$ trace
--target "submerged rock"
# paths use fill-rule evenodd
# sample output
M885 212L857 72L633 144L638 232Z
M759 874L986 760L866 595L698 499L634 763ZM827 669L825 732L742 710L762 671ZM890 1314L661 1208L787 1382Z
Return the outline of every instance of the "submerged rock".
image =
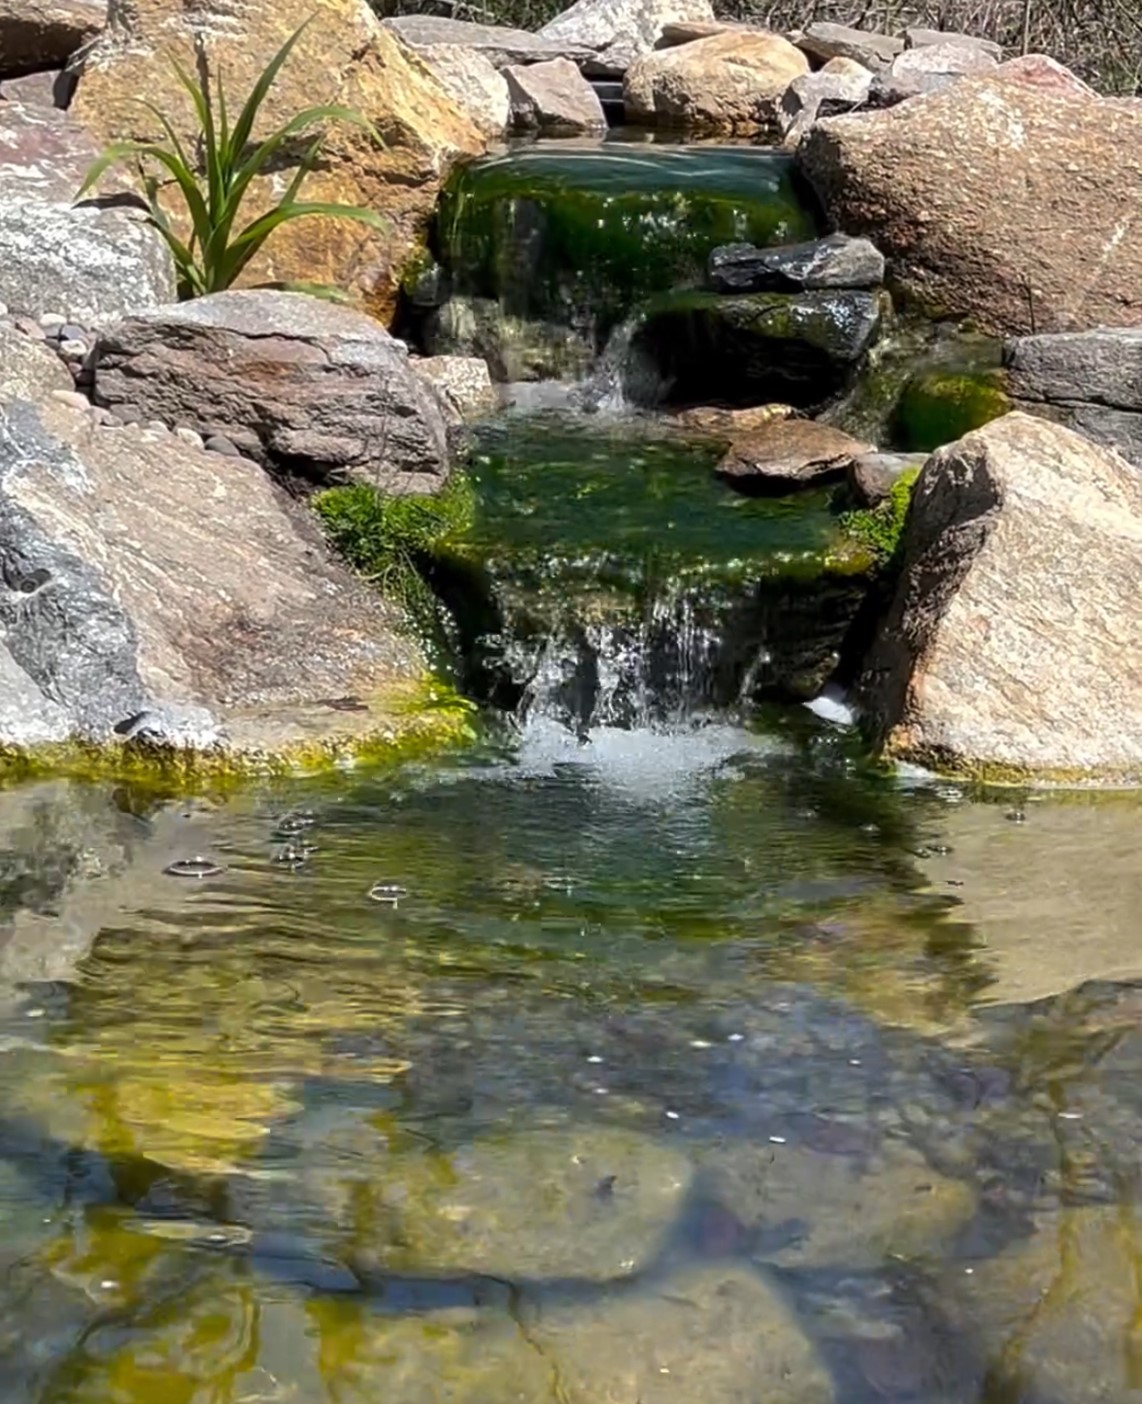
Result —
M479 1141L449 1154L420 1155L401 1163L394 1159L385 1182L387 1207L398 1228L401 1251L385 1244L386 1261L420 1271L472 1272L514 1279L529 1277L612 1279L631 1276L654 1261L675 1220L690 1183L691 1168L684 1154L658 1141L616 1128L584 1126L571 1129L549 1129Z
M845 387L879 331L881 312L877 296L862 291L815 291L795 295L774 293L733 296L687 292L669 295L650 305L635 339L636 347L649 356L670 388L669 397L676 403L753 403L769 399L787 402L801 408L822 404Z
M449 404L429 382L415 375L405 346L364 314L298 293L248 290L214 294L119 322L102 334L95 352L95 395L100 404L172 426L186 424L207 438L221 434L250 457L320 480L353 478L395 491L425 491L441 484L450 471L449 424L455 419Z
M667 24L681 22L713 22L715 17L709 0L577 0L572 6L558 15L538 32L540 37L551 42L590 49L592 56L583 63L584 72L594 76L620 78L636 60L655 49Z
M99 154L99 146L63 112L6 101L0 107L0 299L16 311L36 317L51 311L90 324L172 301L175 294L173 266L165 245L131 201L129 180L122 182L116 202L89 199L77 207L73 201L87 171Z
M842 476L859 456L869 451L870 446L831 426L807 419L785 419L755 430L733 441L730 449L717 466L716 472L741 492L780 492Z
M587 1304L544 1309L528 1321L528 1333L544 1356L553 1360L567 1404L599 1404L603 1401L641 1401L645 1404L741 1404L763 1398L767 1404L831 1404L834 1394L831 1375L777 1289L756 1272L740 1267L692 1267L678 1272L646 1292Z
M288 503L256 464L195 449L171 435L146 430L96 428L86 413L53 403L38 408L20 400L0 411L0 514L4 523L0 610L5 630L0 745L7 752L70 742L207 752L237 762L263 757L311 759L400 729L384 701L407 695L424 669L416 649L397 636L394 612L328 555L316 526L301 507ZM351 712L333 704L349 697L360 703Z
M809 72L805 56L780 35L763 31L728 31L644 56L629 69L624 80L624 104L628 120L714 134L757 133L776 135L781 127L779 116L782 96L793 80Z
M511 97L513 123L519 128L537 130L541 136L566 136L600 134L606 130L607 122L601 103L593 87L582 75L576 65L565 58L541 64L507 67L504 72Z
M1142 476L1120 457L1060 427L1014 412L932 455L916 484L904 538L902 565L897 592L864 668L862 699L889 754L937 768L973 774L1081 781L1142 781L1142 663L1134 608L1142 537Z
M98 34L107 21L107 0L0 0L0 78L42 69L63 68L75 53Z
M405 261L421 247L442 182L455 158L482 153L486 139L417 57L375 17L365 0L328 0L320 9L321 21L304 32L269 93L255 135L263 135L314 104L344 104L364 112L384 136L380 144L351 124L331 122L318 169L304 183L302 199L362 206L386 217L383 232L351 221L318 216L288 223L277 229L243 275L246 282L307 282L331 285L358 295L378 317L391 317ZM314 13L310 0L278 0L272 5L234 5L231 0L201 0L189 12L182 0L112 0L108 29L85 58L82 78L71 111L98 142L165 139L155 115L136 97L151 93L180 137L194 147L199 123L169 64L172 55L194 70L196 37L202 41L208 68L225 86L233 106L245 98L283 41ZM251 218L277 200L291 168L287 163L252 184L242 218Z
M999 371L944 367L924 371L910 378L903 390L894 412L892 430L893 442L906 452L928 452L947 444L1009 412L1013 406Z
M1117 450L1142 469L1142 328L1119 328L1076 333L1046 334L1013 339L1003 350L1009 390L1019 407L1072 427L1094 441Z
M733 293L877 287L884 279L885 259L868 240L851 238L843 234L833 234L818 240L760 250L748 244L727 245L713 250L708 263L708 282L715 291Z
M889 111L818 122L799 146L799 159L835 226L870 238L887 254L893 285L910 301L943 317L970 317L982 329L1000 335L1135 323L1142 317L1142 244L1122 235L1123 210L1142 203L1142 104L1118 102L1032 81L1012 65L1003 65L990 77L959 79L945 91Z

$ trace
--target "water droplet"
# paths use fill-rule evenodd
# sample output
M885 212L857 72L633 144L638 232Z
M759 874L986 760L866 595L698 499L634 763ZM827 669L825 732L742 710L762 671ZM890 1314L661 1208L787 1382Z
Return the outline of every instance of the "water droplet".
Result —
M277 848L273 853L271 861L275 864L291 867L298 867L305 863L308 858L318 851L317 845L304 843L287 843Z
M740 1033L731 1033L728 1037L728 1041L733 1042L740 1042L744 1040L744 1035Z
M224 871L223 866L211 860L201 856L196 856L192 858L176 860L166 867L163 871L168 875L187 878L205 878L217 875Z
M1061 1111L1057 1114L1060 1119L1071 1120L1077 1120L1082 1119L1082 1113L1074 1111Z
M1025 811L1017 808L1009 811L1005 814L1006 820L1018 824L1025 823L1027 818Z
M665 1113L666 1118L672 1120L680 1120L680 1115L677 1111L671 1110L666 1110Z
M786 1137L777 1135L772 1135L767 1138L771 1143L778 1144L786 1144Z
M690 1041L690 1046L695 1049L708 1049L713 1046L709 1041L702 1039L694 1039Z
M36 1007L25 1010L25 1017L32 1019L44 1018L46 1011L42 1008Z
M285 815L278 822L275 836L292 836L301 833L315 825L316 819L312 812L308 810L299 810Z
M399 904L400 900L408 895L407 889L399 884L386 882L375 882L367 894L370 900L396 908Z
M592 1054L587 1056L586 1061L591 1064L601 1064L604 1060L601 1055Z

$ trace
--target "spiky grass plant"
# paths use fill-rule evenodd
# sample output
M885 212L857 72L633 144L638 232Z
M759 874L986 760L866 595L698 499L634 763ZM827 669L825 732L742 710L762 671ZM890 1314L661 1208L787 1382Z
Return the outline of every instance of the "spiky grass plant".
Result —
M191 99L199 128L193 157L168 116L150 100L138 99L159 122L167 143L127 141L110 144L90 168L76 197L81 200L111 166L122 162L134 165L141 179L150 221L167 244L176 265L180 297L187 299L230 288L277 227L301 218L316 216L353 220L382 231L387 225L375 211L348 205L298 199L302 184L317 165L326 137L324 129L307 147L286 190L274 206L241 226L238 218L255 178L269 170L272 161L287 149L287 144L316 127L338 122L361 128L380 145L381 137L372 123L356 110L336 104L322 104L303 109L258 143L251 141L256 119L285 62L310 22L306 21L283 45L262 72L235 122L230 122L223 83L211 84L203 49L199 47L198 82L172 57L173 72ZM159 171L176 189L185 207L190 234L184 241L161 203ZM310 292L334 291L305 285Z

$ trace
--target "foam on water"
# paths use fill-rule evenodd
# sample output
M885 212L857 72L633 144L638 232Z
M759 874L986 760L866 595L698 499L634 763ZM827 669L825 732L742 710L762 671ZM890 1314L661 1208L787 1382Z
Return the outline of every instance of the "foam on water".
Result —
M514 761L515 772L533 776L556 775L572 770L591 781L642 798L657 800L693 789L720 772L724 773L736 759L771 753L778 744L771 738L759 737L733 725L721 722L669 728L640 727L629 729L602 725L577 735L549 717L537 716L525 726Z

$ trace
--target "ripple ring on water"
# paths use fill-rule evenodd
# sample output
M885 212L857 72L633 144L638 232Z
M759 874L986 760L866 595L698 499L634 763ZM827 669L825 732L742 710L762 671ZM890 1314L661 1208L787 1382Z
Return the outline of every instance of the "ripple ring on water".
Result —
M370 900L396 908L400 900L408 895L407 889L399 884L384 882L375 882L367 894Z
M198 855L192 858L176 860L167 866L163 871L168 875L186 878L206 878L218 875L224 871L224 866Z

